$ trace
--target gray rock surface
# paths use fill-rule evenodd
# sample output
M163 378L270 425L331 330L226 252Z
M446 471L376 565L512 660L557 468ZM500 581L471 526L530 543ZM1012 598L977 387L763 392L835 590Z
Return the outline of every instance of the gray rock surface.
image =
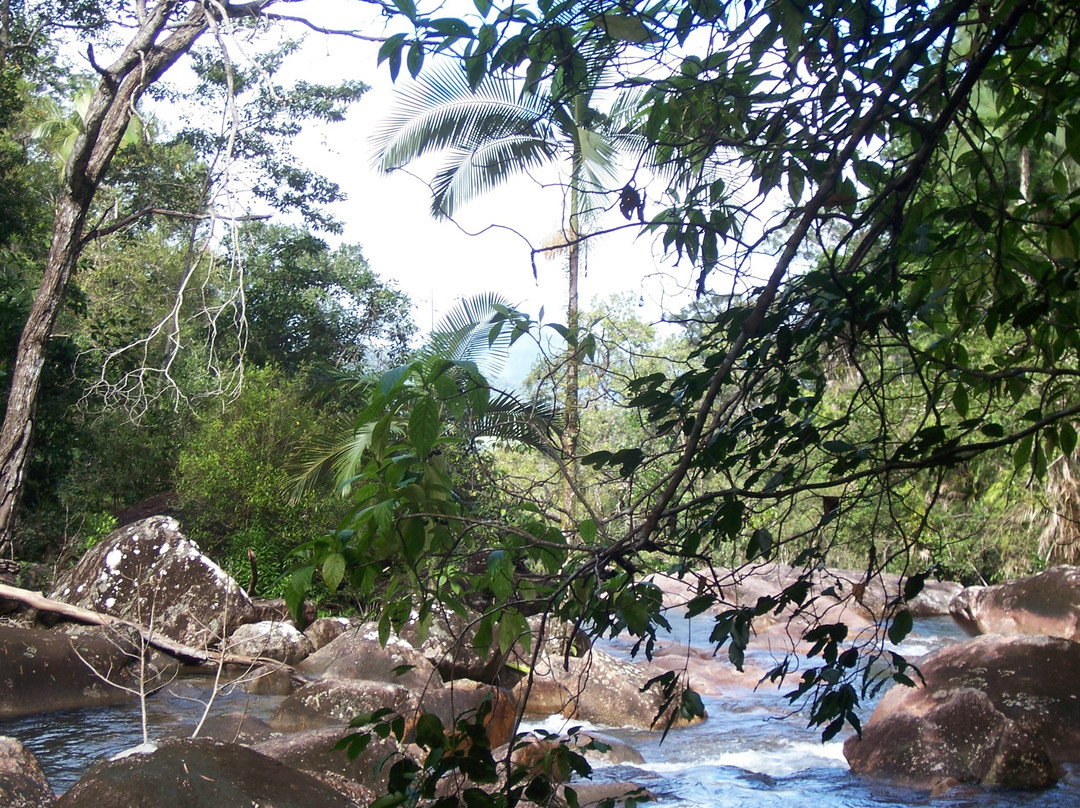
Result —
M74 568L62 576L51 594L52 598L81 607L121 617L153 628L174 640L199 649L211 647L233 632L238 625L254 621L254 610L246 594L221 568L201 552L196 544L182 534L177 522L170 517L152 517L115 531L88 551Z

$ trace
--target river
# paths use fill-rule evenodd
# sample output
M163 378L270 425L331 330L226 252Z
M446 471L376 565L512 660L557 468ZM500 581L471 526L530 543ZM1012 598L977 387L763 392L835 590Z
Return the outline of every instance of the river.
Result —
M659 734L621 728L589 727L635 746L647 760L644 765L597 767L597 780L629 780L643 785L659 798L658 805L674 808L712 808L717 805L752 808L881 808L930 804L952 808L1076 808L1080 803L1080 769L1072 769L1057 787L1036 791L960 789L932 800L926 793L885 786L849 774L840 741L821 744L817 730L808 729L802 716L790 714L790 708L775 689L764 687L756 691L736 689L730 695L704 698L710 719L696 726L672 731L661 744ZM142 742L140 711L135 703L114 707L61 712L0 721L0 735L14 735L35 753L57 794L64 792L95 761ZM175 683L147 702L151 738L189 733L199 719L211 681L190 679ZM948 617L921 621L900 650L911 658L955 639L958 634ZM219 694L214 703L214 712L244 711L265 718L281 697L254 697L238 689ZM544 722L531 722L526 728L541 726L553 732L581 724L554 717ZM618 642L604 642L605 649L624 654L626 646ZM707 629L690 635L707 637ZM686 620L675 626L685 632Z

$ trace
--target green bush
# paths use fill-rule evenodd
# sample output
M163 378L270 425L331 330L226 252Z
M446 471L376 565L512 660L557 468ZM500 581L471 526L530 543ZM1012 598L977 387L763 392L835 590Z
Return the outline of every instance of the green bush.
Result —
M315 433L318 422L316 407L303 399L303 383L272 368L249 370L241 394L225 408L202 416L180 453L176 485L187 531L243 585L250 583L249 547L258 561L259 581L256 594L275 597L282 593L282 574L288 571L289 554L297 546L325 532L337 522L345 503L314 491L295 502L289 497L290 459L297 446Z

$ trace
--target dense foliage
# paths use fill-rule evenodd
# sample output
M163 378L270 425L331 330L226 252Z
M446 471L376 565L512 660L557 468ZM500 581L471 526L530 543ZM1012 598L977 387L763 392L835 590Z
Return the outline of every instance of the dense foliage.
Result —
M56 175L47 137L32 149L26 107L52 90L0 53L0 178L18 203L0 231L0 336L9 397L0 516L7 520L24 471L32 508L62 467L107 468L118 447L80 432L106 422L125 435L121 405L161 426L147 446L185 445L143 478L174 482L235 569L250 546L279 566L289 543L301 542L302 566L288 586L294 606L318 581L379 611L383 633L416 616L422 631L443 609L474 616L475 647L506 650L528 636L527 613L601 633L630 633L646 654L670 619L650 575L783 560L804 572L796 583L752 605L727 602L717 576L703 575L691 612L714 611L712 641L740 665L756 619L788 607L814 617L809 581L823 565L852 565L868 584L886 570L908 574L877 631L852 644L842 623L811 626L812 660L796 675L788 659L771 671L829 737L856 720L855 704L889 679L908 681L908 663L885 648L912 626L905 604L930 573L987 581L1076 556L1080 505L1076 466L1080 327L1077 262L1080 245L1080 9L1066 0L899 0L747 0L477 2L460 20L405 0L394 0L379 60L422 77L437 58L459 91L509 86L525 111L538 99L568 150L568 198L579 199L586 155L600 156L598 131L634 143L633 159L588 179L589 201L661 248L698 287L699 306L673 319L686 327L657 336L617 306L563 326L537 322L497 301L459 332L475 350L531 338L580 373L568 384L550 363L535 373L536 387L558 405L498 396L472 351L443 340L407 357L405 301L370 275L356 247L331 248L314 233L234 215L226 246L209 224L235 165L258 176L254 198L331 229L321 205L337 196L333 185L291 164L282 148L300 120L338 121L359 85L278 87L271 77L292 46L270 48L242 70L213 50L195 52L199 99L231 109L236 128L130 138L131 109L145 90L126 61L93 78L63 175L47 200L31 180ZM315 437L331 419L301 397L300 372L313 358L334 359L352 381L333 409L349 426L333 451L348 511L333 532L315 524L341 504L276 500L290 444ZM436 145L477 147L536 135L536 109L523 119L440 118L406 159ZM203 6L163 3L161 26L184 15L188 41L154 57L152 82L218 21ZM222 355L261 367L235 402L189 400L183 390L225 391ZM150 451L103 483L120 500ZM162 305L158 291L186 284L198 269L200 293ZM86 392L105 409L102 422L69 406ZM572 203L565 247L588 239ZM24 462L35 406L39 470ZM197 428L167 417L172 402L191 406ZM542 142L518 168L560 153ZM86 507L94 526L110 507L102 498ZM701 704L685 690L680 709L691 716Z

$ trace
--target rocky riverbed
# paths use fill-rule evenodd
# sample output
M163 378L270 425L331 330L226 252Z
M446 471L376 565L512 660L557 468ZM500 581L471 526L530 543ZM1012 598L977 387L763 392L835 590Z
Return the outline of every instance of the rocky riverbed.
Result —
M1000 802L1003 791L983 792L980 786L1038 786L1041 805L1076 805L1080 677L1075 631L1079 609L1074 568L1059 568L1032 587L959 593L959 586L931 587L904 607L918 615L961 609L964 627L992 619L992 603L1004 602L1016 626L1025 626L1022 592L1057 587L1051 611L1044 599L1034 605L1046 630L1071 636L984 637L967 643L950 636L949 618L917 618L915 639L900 651L911 657L945 642L950 649L919 663L929 687L892 692L868 719L863 737L823 746L798 716L778 721L790 708L772 686L753 687L782 652L805 650L792 629L808 612L775 615L775 633L764 619L741 674L706 650L711 613L673 624L686 634L663 641L650 664L628 660L625 646L607 641L592 649L565 630L533 639L541 645L530 687L522 674L525 658L479 658L467 641L467 622L447 615L423 641L407 632L381 646L374 626L337 619L318 620L300 633L273 604L252 603L165 518L154 518L114 534L86 569L81 565L50 594L75 606L134 619L151 611L169 616L173 642L207 650L226 631L228 653L258 661L226 668L228 683L178 665L172 655L146 654L145 638L104 629L0 625L0 729L44 757L51 785L15 740L0 747L0 804L33 807L54 805L53 789L66 792L55 806L215 805L366 805L386 784L390 760L422 760L414 725L404 725L401 742L383 738L355 759L329 751L353 716L391 705L405 716L434 715L447 727L463 714L478 715L491 747L509 742L521 711L527 724L560 733L576 725L604 735L603 747L587 751L611 795L632 787L645 787L666 804L705 805L707 792L755 791L755 806L794 788L832 804L853 805L882 789L895 789L899 805L941 792L962 800L972 787ZM815 607L842 618L856 636L896 604L902 581L880 578L870 588L855 575L830 571L816 581ZM651 719L664 707L658 690L641 690L650 678L667 670L685 671L711 717L700 725L673 729L662 746ZM726 588L727 603L744 604L790 584L798 572L771 564ZM147 684L160 689L146 701L152 746L82 772L85 761L121 751L142 740L141 714L129 691ZM175 548L184 572L204 579L159 595L123 590L124 581L177 580L171 557ZM674 617L698 588L694 581L656 580ZM172 603L190 590L200 603ZM192 616L207 602L216 616ZM199 725L199 741L182 741ZM202 704L215 702L204 721Z

